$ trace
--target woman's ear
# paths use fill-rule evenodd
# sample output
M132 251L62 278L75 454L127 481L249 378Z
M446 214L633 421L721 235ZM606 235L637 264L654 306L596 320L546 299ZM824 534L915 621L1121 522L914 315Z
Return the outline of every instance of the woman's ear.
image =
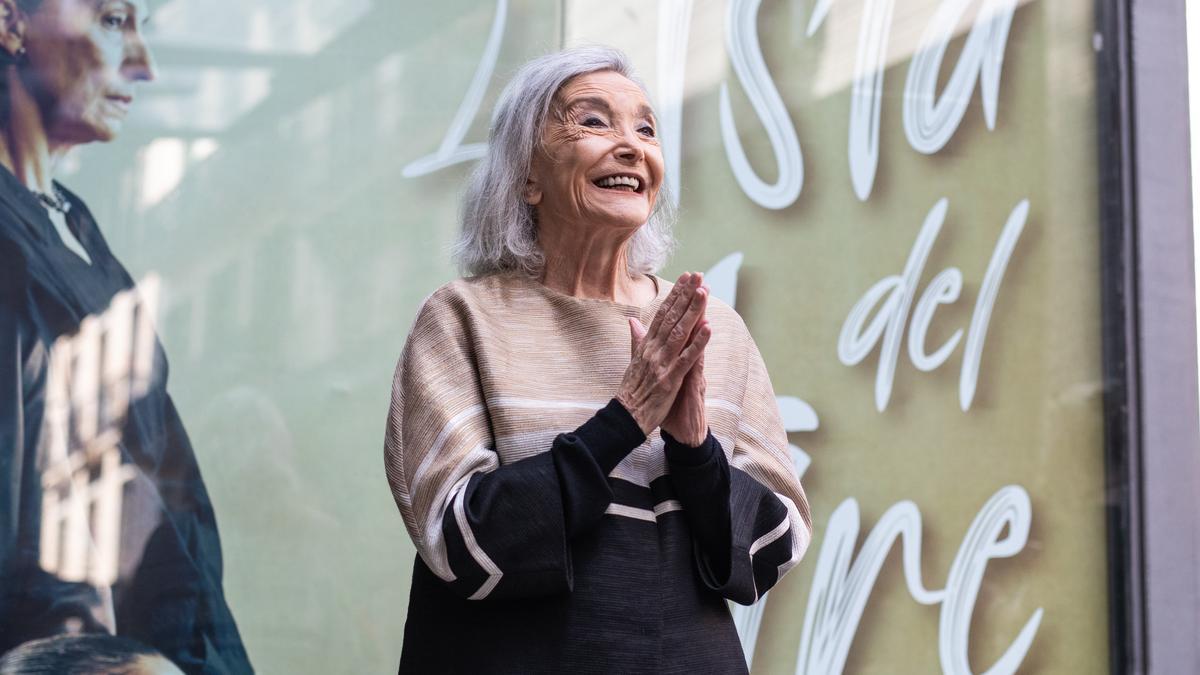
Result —
M11 59L15 59L25 53L25 46L24 42L26 29L26 18L24 12L17 6L17 0L0 0L0 47Z
M523 197L526 203L532 206L536 206L542 201L542 191L536 180L529 178L526 183L523 192Z

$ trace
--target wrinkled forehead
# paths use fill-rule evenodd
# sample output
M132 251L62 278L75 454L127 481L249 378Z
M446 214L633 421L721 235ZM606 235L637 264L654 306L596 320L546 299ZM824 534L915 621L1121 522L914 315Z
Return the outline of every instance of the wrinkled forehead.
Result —
M594 103L598 101L608 101L614 104L643 112L653 117L653 110L645 91L639 83L615 71L605 70L578 75L566 81L556 93L553 99L553 106L560 108L568 107L578 102Z

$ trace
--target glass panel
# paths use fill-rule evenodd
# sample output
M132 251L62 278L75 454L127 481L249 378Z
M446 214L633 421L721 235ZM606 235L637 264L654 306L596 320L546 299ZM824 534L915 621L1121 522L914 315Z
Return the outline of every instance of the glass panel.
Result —
M396 362L421 300L456 275L450 256L466 174L483 153L491 107L516 68L537 54L595 41L626 50L645 82L658 114L669 185L679 207L678 251L661 276L704 270L713 293L742 315L764 357L813 514L814 538L805 560L754 606L731 608L749 662L761 673L908 672L1106 672L1109 652L1104 477L1094 3L1081 0L658 1L448 0L426 3L355 0L168 0L157 4L145 34L157 66L156 81L143 83L117 141L82 145L60 159L55 176L87 204L114 255L141 287L112 293L45 342L39 377L46 427L41 439L14 452L42 473L4 476L16 534L0 528L6 557L25 538L39 570L97 591L98 624L125 635L121 613L158 521L131 505L156 503L173 484L122 449L121 427L141 400L164 404L166 354L171 394L203 477L186 494L211 497L222 553L206 540L196 568L223 569L224 594L253 667L264 673L390 672L399 660L415 551L388 488L381 459L384 425ZM169 460L188 444L140 427ZM19 436L18 417L0 417L0 438Z
M679 250L670 267L704 269L721 261L741 271L719 276L759 344L779 396L813 508L817 536L804 563L771 592L760 613L737 609L757 672L966 672L999 669L1106 671L1107 630L1095 103L1092 3L875 2L849 3L660 3L656 12L637 2L598 20L590 3L567 2L566 42L610 42L633 53L665 110L682 89Z

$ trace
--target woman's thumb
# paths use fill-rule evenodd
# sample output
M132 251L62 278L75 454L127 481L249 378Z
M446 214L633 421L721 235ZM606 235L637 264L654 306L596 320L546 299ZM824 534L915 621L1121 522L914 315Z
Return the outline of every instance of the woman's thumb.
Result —
M629 323L631 334L631 354L636 354L637 349L646 335L646 329L636 317L630 317Z

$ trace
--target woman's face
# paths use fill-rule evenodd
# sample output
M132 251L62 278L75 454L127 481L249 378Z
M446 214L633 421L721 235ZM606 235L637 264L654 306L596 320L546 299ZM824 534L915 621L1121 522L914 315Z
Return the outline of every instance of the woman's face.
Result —
M153 79L154 71L152 60L141 33L141 27L147 15L146 0L44 0L26 19L25 45L29 61L23 74L39 105L51 146L113 140L119 131L133 101L135 83Z
M535 152L525 198L537 208L539 227L562 225L574 228L610 227L622 230L635 230L648 220L663 180L663 160L653 112L640 87L625 77L610 70L573 77L557 92L544 128L541 148Z

